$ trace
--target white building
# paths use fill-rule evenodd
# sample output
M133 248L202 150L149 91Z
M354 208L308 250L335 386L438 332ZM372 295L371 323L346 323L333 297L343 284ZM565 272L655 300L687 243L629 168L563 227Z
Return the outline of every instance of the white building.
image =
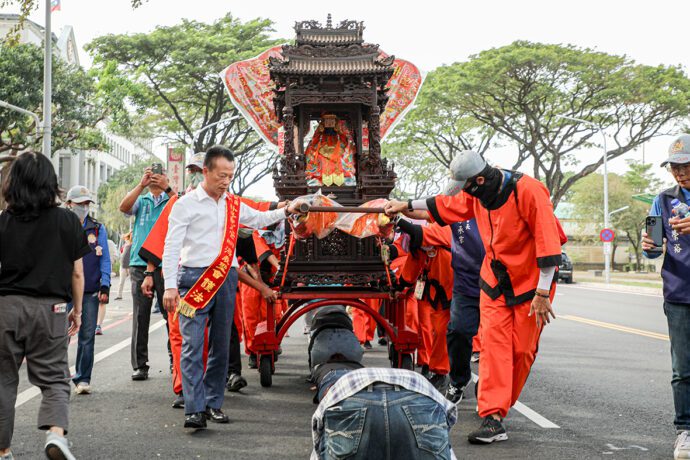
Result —
M64 149L56 152L53 161L56 167L61 188L67 190L75 185L82 185L87 187L96 199L96 192L101 184L108 181L117 170L153 156L153 140L132 140L121 137L108 132L106 123L100 123L97 127L101 131L110 150L109 152L94 150ZM53 46L56 53L69 64L79 65L78 49L72 26L64 26L58 35L53 34ZM27 19L23 28L19 33L19 42L31 44L42 47L45 33L43 27L32 21ZM0 37L4 37L18 24L19 16L15 14L0 14ZM43 88L37 88L38 92Z

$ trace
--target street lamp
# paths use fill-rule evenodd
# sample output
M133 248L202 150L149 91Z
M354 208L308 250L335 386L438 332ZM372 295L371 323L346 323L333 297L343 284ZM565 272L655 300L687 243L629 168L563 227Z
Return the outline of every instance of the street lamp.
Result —
M41 122L37 114L28 110L22 108L1 100L0 101L0 107L2 107L21 113L34 119L35 124L36 136L37 140L40 135Z
M46 8L45 15L44 72L43 112L43 154L47 156L52 162L52 129L51 131L52 117L52 47L51 12L52 8L51 4L51 0L45 0L45 7ZM55 169L58 169L56 164Z
M603 141L603 153L604 180L603 184L604 192L604 227L609 229L610 221L610 215L608 209L608 180L607 157L606 137L604 132L600 125L590 121L574 117L563 115L558 115L556 117L586 124L592 126L598 130L602 137ZM604 242L603 245L605 265L605 281L608 285L610 282L610 260L609 256L611 252L611 242Z

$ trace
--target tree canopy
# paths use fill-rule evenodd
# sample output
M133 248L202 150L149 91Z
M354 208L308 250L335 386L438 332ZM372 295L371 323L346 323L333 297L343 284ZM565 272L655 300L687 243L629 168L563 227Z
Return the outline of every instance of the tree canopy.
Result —
M237 154L238 179L233 184L234 192L241 193L250 185L270 173L275 159L271 152L233 106L226 92L219 73L232 62L250 58L281 41L268 38L273 23L263 18L242 22L229 14L211 24L184 19L180 24L167 27L158 27L151 32L128 35L108 35L97 38L85 47L94 56L94 66L102 72L108 71L113 78L126 78L131 85L127 89L131 106L145 109L148 120L159 134L172 136L172 140L189 146L195 151L204 151L213 144L223 144ZM234 120L211 127L200 134L195 134L201 129L237 115ZM117 85L117 91L123 90L123 85Z
M53 152L65 148L103 148L103 139L95 125L106 117L107 111L103 103L97 96L97 90L94 80L80 68L70 65L59 59L53 57L53 93L52 140ZM13 46L0 45L0 99L38 114L42 114L43 51L32 44L20 44ZM42 132L37 138L35 122L25 115L12 111L0 108L0 153L10 154L7 158L19 151L32 148L37 149L41 146Z
M547 186L556 205L576 182L599 168L603 162L603 154L593 161L584 161L579 154L584 148L601 146L600 126L606 133L609 144L607 155L610 160L631 151L653 137L675 132L690 112L690 81L679 67L641 65L624 56L617 56L569 45L554 45L516 41L510 45L481 52L465 62L440 67L430 73L426 85L403 133L405 142L425 145L427 152L445 165L456 151L470 147L480 151L493 139L516 147L518 157L512 168L531 167L531 174ZM590 123L574 121L562 117L580 118Z

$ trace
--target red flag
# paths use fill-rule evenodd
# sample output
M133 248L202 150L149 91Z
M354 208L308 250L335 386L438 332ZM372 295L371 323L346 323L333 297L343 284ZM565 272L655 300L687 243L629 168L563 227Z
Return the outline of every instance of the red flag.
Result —
M51 12L58 11L62 10L61 9L61 4L60 0L51 0Z

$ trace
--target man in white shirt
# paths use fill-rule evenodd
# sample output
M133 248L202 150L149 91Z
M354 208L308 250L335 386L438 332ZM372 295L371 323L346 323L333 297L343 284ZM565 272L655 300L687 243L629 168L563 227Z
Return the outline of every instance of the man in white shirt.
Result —
M234 250L236 231L229 246L225 235L229 228L230 221L226 223L227 207L238 205L238 219L240 224L257 229L271 225L296 212L297 203L274 211L260 212L236 201L227 193L235 171L234 157L228 148L214 145L206 154L203 171L204 181L193 191L180 198L171 210L163 257L163 268L165 288L164 305L169 312L179 311L180 330L183 338L181 361L183 392L185 396L185 428L206 428L206 418L218 423L227 423L230 419L221 411L227 370L231 324L234 312L238 262ZM195 307L185 295L197 282L212 264L217 264L222 251L232 248L232 264L224 278L213 278L221 282L207 303ZM209 352L206 373L203 367L202 354L206 322L209 326L208 348ZM217 268L224 272L225 266L221 263ZM230 215L231 222L236 220Z

